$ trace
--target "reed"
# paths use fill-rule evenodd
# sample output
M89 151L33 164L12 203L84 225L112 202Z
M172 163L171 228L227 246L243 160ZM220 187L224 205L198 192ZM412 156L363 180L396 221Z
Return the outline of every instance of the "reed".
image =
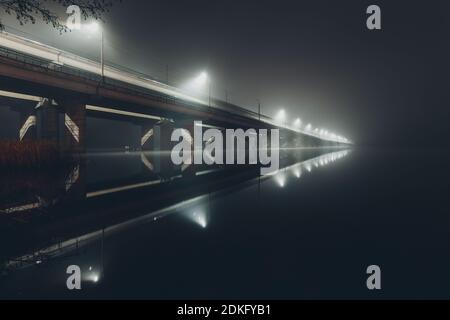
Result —
M22 141L0 140L0 168L33 168L53 165L54 164L61 160L58 146L55 142L42 140L43 141Z

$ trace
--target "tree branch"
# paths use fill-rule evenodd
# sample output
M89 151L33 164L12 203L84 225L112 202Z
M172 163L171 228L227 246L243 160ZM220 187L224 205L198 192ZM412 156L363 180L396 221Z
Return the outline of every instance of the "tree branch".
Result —
M57 3L63 7L67 7L71 5L77 5L80 9L81 15L83 19L93 18L97 20L102 20L105 13L109 11L115 1L121 2L121 0L55 0L51 1L47 0L0 0L0 10L2 10L9 15L15 15L21 26L28 23L35 24L37 18L43 20L46 24L50 24L61 33L68 31L68 28L63 21L61 21L57 15L47 7L48 2ZM0 30L4 30L4 26L0 19Z

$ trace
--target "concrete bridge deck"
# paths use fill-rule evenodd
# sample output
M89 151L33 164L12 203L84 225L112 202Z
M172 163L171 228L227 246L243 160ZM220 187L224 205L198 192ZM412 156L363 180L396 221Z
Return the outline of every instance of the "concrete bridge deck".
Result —
M47 111L39 113L46 127L54 127L55 113L64 113L67 134L66 143L69 150L83 151L85 143L85 123L86 113L102 117L120 118L143 123L143 138L161 119L169 119L180 127L188 127L193 120L200 120L209 125L230 128L279 128L288 139L298 138L304 146L331 146L347 143L338 139L325 138L313 132L281 125L270 118L220 100L195 97L179 89L154 80L144 75L109 66L104 66L103 74L101 65L97 62L80 57L67 52L2 31L0 38L0 94L9 98L36 101L35 109L22 110L23 117L22 129L33 127L37 120L34 114L39 108ZM56 133L45 133L45 137ZM26 136L22 131L21 137Z

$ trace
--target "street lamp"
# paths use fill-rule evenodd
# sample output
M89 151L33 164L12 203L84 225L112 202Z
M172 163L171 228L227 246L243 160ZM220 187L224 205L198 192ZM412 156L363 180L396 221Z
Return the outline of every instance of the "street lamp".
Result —
M85 30L89 32L90 33L96 33L100 32L101 39L100 56L101 71L102 83L104 83L104 78L105 80L104 73L104 34L103 29L98 22L95 21L91 23L84 26Z
M276 114L275 119L280 122L281 125L284 125L284 121L285 121L286 114L284 110L285 109L282 109Z
M208 103L210 107L211 105L211 81L209 76L207 72L203 71L194 78L191 79L181 86L183 89L192 94L197 94L201 92L202 96L204 91L208 90ZM208 85L208 88L206 88L206 85Z
M196 79L196 82L200 85L204 85L208 79L208 74L204 71L200 73Z
M302 123L300 118L297 118L294 122L294 126L298 128L300 128L301 124Z
M256 100L258 104L258 118L260 122L261 119L261 101L258 99L256 99Z
M196 82L197 82L200 87L204 87L207 83L208 87L208 103L210 108L211 106L211 80L207 72L203 71L197 78Z

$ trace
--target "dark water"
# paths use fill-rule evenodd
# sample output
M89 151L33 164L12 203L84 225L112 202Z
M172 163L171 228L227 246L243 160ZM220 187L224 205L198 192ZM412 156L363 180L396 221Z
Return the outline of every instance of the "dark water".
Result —
M2 185L3 203L0 222L1 260L0 297L5 298L150 298L154 299L225 298L281 299L314 298L450 298L450 267L449 152L440 150L385 150L356 148L352 150L306 150L288 151L283 154L283 169L274 176L258 178L258 168L201 168L201 173L180 174L164 172L164 167L151 170L142 161L140 154L111 154L90 155L85 164L52 177L35 175L22 180L9 176ZM366 289L366 267L373 264L380 265L382 274L382 290L374 292ZM66 268L73 264L81 266L83 279L81 291L69 291L66 287ZM19 205L34 202L36 207L30 211Z

